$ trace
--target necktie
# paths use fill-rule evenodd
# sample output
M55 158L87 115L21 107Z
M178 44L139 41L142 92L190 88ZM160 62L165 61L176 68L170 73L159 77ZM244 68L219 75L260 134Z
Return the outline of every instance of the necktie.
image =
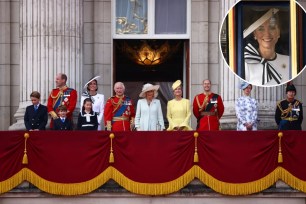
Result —
M65 119L63 118L61 119L64 124L65 120Z
M36 104L34 107L35 112L36 110L37 112L38 107Z

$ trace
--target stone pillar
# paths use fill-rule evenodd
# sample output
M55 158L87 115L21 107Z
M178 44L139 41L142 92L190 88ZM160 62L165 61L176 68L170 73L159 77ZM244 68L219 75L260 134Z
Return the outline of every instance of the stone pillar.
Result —
M10 102L9 100L11 95L10 94L10 42L11 44L10 35L11 35L10 30L11 32L10 25L11 20L10 17L10 2L8 1L0 1L0 91L3 97L0 101L0 115L3 117L0 117L0 130L5 130L9 125L9 121L7 118L10 114Z
M35 90L41 92L41 103L45 104L50 92L55 86L55 77L57 73L65 73L68 78L67 85L79 91L81 87L82 49L83 15L83 0L20 0L20 74L20 90L19 107L15 115L17 122L8 129L13 130L19 130L24 129L23 115L25 111L25 107L30 104L30 93Z
M228 67L227 63L220 57L221 62L220 63L221 67L220 78L220 86L221 88L220 93L223 98L224 103L225 107L225 111L223 116L221 120L221 126L223 130L230 129L236 129L236 125L237 121L235 110L235 101L240 97L242 93L239 87L240 80ZM257 87L253 86L252 95L258 102L259 108L258 117L260 121L258 129L273 129L277 128L274 118L275 110L277 101L283 98L284 86L266 88L264 87ZM235 0L227 1L229 0L221 0L223 15L221 19L225 19L224 18L229 10L237 1ZM222 53L219 54L222 55Z
M192 104L195 95L203 92L202 82L204 79L209 78L209 56L208 52L209 40L209 14L208 10L209 6L209 1L205 0L191 0L191 30L192 30L191 34L190 53L191 67L190 65L191 81L190 87L191 91L190 98ZM192 128L196 128L196 118L192 115L191 120Z

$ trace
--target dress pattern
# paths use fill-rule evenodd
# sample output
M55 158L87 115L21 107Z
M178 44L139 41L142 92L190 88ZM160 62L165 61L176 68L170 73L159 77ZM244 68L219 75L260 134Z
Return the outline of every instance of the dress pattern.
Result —
M236 113L237 119L237 130L241 130L242 131L246 130L246 127L243 125L246 123L253 123L252 130L257 130L258 109L257 102L254 98L252 98L249 96L241 96L241 97L237 99L235 106Z

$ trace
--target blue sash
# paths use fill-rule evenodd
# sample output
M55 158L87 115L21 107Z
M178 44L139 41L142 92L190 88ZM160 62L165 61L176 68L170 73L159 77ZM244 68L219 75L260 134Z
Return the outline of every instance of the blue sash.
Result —
M125 97L127 98L123 101L121 106L114 115L114 117L118 117L122 116L125 111L129 105L129 103L126 103L130 101L130 98L129 97Z
M55 112L60 105L61 105L63 100L69 96L70 96L71 91L73 90L72 88L68 88L63 94L64 95L60 95L57 99L55 103L54 104L53 109Z

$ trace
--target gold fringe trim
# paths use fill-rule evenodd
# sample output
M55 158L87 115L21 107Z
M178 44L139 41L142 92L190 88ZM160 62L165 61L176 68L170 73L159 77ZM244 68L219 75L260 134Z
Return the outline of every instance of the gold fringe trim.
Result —
M23 182L25 177L25 170L23 169L21 170L17 173L8 179L4 181L0 182L0 193L4 193L9 191L11 190Z
M279 178L283 181L290 186L295 189L303 192L306 193L306 181L300 179L296 177L289 172L285 169L281 167L277 167L279 168Z
M111 177L112 170L110 166L109 168L108 168L96 177L90 180L84 182L76 183L57 183L46 180L27 168L24 169L25 173L25 179L30 182L34 185L41 190L51 194L62 195L70 196L73 195L79 195L89 193L100 187L102 185L106 183Z
M281 167L277 167L276 169L266 176L258 180L250 182L244 183L231 183L223 182L213 177L207 173L198 166L194 166L196 178L197 176L203 183L211 188L217 192L227 195L246 195L256 193L266 189L272 185L279 179L279 175Z
M163 195L172 193L178 191L189 183L196 177L194 177L194 173L193 166L191 169L186 172L186 173L174 180L168 182L162 183L144 183L136 182L130 179L125 176L120 172L117 169L113 168L113 173L112 177L116 182L122 186L127 190L133 193L147 195Z
M278 167L268 175L258 180L245 183L231 183L223 182L213 177L203 170L199 166L195 165L183 175L172 181L161 183L142 183L133 181L125 176L123 174L113 167L109 167L95 178L84 182L76 183L57 183L46 180L42 178L28 168L24 168L7 180L0 182L0 193L4 193L9 191L20 184L25 180L30 182L41 190L51 194L71 196L74 195L78 195L92 192L108 181L109 179L113 179L127 190L133 193L147 195L163 195L175 192L181 189L197 177L202 182L217 192L227 195L246 195L256 193L264 190L274 184L279 179L283 181L293 188L306 193L306 181L299 179L282 167Z

